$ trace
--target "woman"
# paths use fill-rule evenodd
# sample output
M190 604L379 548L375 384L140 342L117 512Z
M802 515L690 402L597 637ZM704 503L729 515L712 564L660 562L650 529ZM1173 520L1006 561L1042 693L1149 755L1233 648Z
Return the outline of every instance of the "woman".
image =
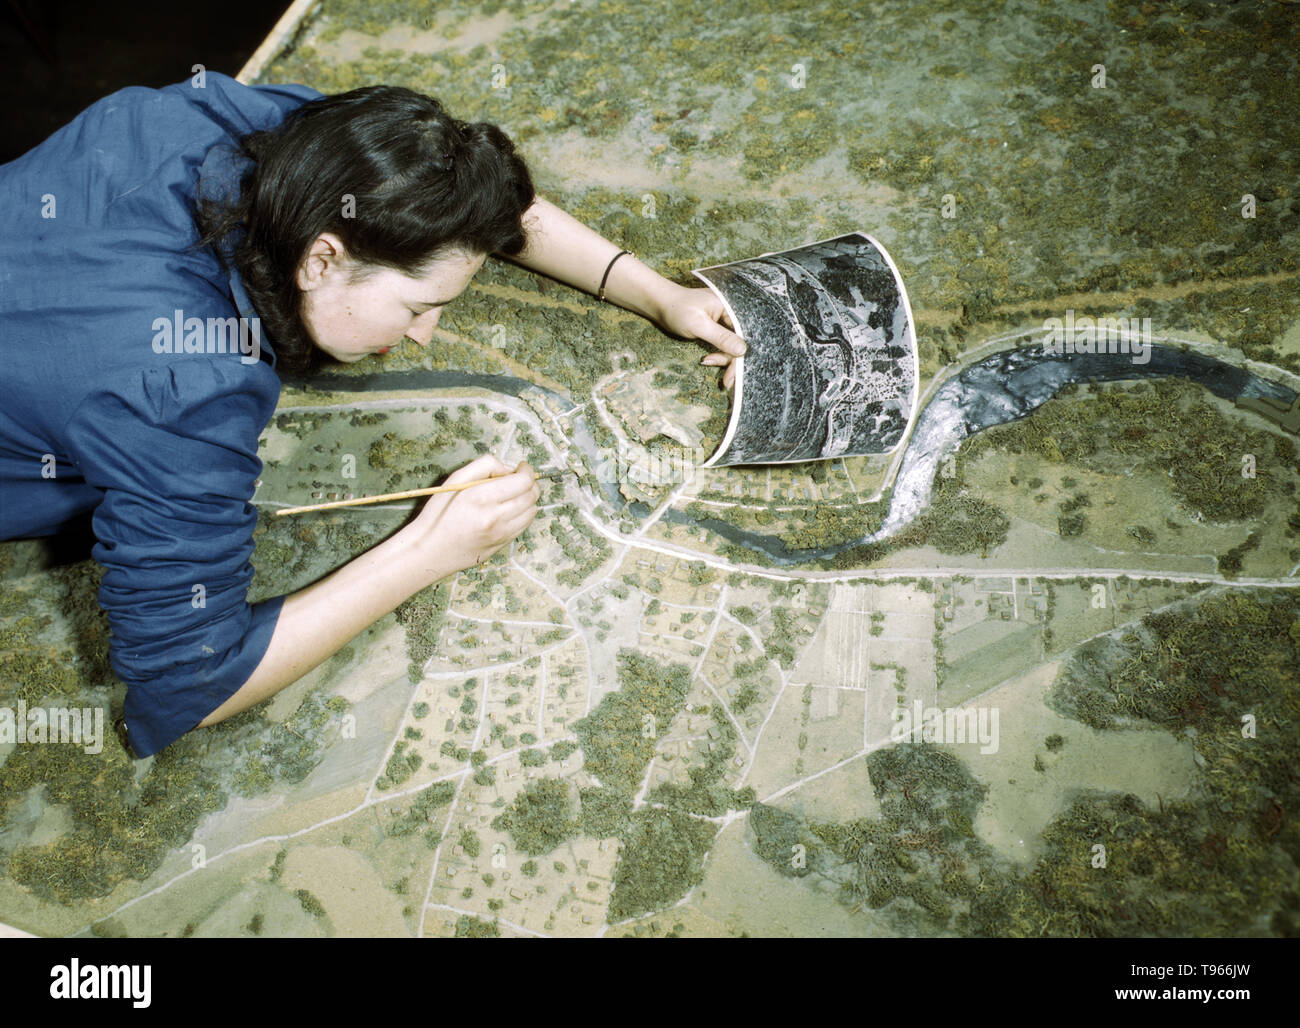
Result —
M0 539L48 535L93 511L94 557L105 567L99 597L112 628L111 665L127 686L124 718L131 751L146 757L188 732L248 708L292 683L419 590L496 553L533 521L538 495L534 469L484 456L451 474L447 482L497 476L501 481L431 498L405 528L311 587L257 604L248 604L258 440L279 399L279 371L302 372L324 357L350 362L383 352L406 336L427 347L443 307L462 291L490 253L507 254L530 269L607 297L680 337L701 339L717 347L701 363L724 366L728 388L744 343L720 324L724 312L709 290L675 286L538 196L510 140L494 125L456 122L434 100L405 89L379 86L328 97L301 85L249 87L210 73L160 90L131 87L102 99L34 150L0 169L0 203L10 222L0 241L0 341L6 368L0 407Z

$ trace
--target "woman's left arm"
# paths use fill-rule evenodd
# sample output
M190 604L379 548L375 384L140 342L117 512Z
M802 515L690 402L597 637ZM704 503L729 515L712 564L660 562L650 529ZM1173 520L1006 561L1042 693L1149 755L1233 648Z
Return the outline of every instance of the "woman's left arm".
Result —
M609 265L621 249L550 202L539 196L522 219L528 241L524 253L508 258L526 267L595 295L608 268L604 297L610 301L653 321L670 334L689 339L699 339L715 347L716 351L704 357L700 363L726 367L722 384L729 389L733 386L735 369L732 358L745 353L745 342L722 323L729 320L720 300L707 287L690 288L669 281L628 253Z

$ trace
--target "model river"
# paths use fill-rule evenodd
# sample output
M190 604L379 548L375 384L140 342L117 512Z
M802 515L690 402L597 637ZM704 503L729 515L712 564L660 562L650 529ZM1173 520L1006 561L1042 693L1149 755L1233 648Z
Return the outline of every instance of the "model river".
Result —
M928 505L938 463L969 435L1028 415L1068 385L1177 376L1193 380L1226 400L1245 396L1270 399L1289 407L1298 394L1285 386L1208 355L1164 345L1150 344L1149 361L1138 364L1126 353L1048 354L1041 345L1003 351L969 366L942 384L919 414L895 478L887 516L878 531L835 546L816 549L791 549L774 536L747 530L713 518L691 516L675 508L663 513L666 522L711 530L727 540L760 551L772 564L787 565L830 557L846 549L887 538L905 526ZM519 397L526 391L545 393L569 406L574 399L516 377L447 371L411 370L344 377L319 375L306 382L312 387L333 391L451 389L478 388ZM611 469L617 465L599 448L581 414L571 420L571 440L595 469ZM626 509L639 518L649 514L649 508L622 498L616 479L597 476L602 498L616 510Z

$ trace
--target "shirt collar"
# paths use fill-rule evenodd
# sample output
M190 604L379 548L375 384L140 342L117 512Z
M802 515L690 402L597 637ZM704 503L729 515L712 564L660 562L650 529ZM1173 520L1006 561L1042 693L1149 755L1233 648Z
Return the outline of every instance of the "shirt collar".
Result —
M218 144L210 148L199 170L196 200L205 199L227 205L237 200L240 182L252 161L231 144ZM238 226L216 245L229 272L228 279L231 297L242 318L249 319L258 318L260 346L270 355L270 365L274 370L277 359L272 343L266 333L233 260L233 250L244 234L243 226Z

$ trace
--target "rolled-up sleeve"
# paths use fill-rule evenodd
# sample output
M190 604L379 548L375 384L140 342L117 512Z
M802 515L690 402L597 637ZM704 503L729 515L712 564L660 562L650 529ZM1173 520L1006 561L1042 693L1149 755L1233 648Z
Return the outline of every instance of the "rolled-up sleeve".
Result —
M132 747L140 757L156 752L186 733L239 689L263 659L284 598L248 604L256 510L250 503L261 468L256 442L275 408L279 382L267 366L179 355L118 384L93 392L78 408L65 429L69 450L89 485L104 491L92 521L97 541L93 556L105 569L98 597L111 627L110 664L127 687L125 718Z

